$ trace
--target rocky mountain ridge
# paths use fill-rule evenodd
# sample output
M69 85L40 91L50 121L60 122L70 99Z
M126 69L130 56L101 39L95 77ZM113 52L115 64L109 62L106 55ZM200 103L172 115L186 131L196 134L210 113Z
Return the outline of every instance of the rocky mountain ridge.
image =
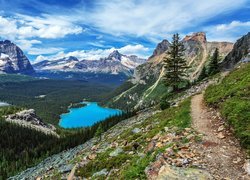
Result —
M134 55L127 56L120 53L116 50L111 53L110 53L108 57L104 58L102 58L99 60L80 60L75 57L71 56L56 60L45 60L41 62L34 64L33 65L36 70L43 71L69 71L89 73L103 73L116 74L123 73L127 75L131 75L134 69L141 64L145 62L145 59L140 58Z
M15 73L26 74L30 74L34 73L34 70L28 59L24 54L22 50L16 45L10 41L8 40L4 40L6 41L0 41L0 73Z
M249 61L250 59L250 32L248 32L248 33L238 40L237 41L234 45L233 50L226 56L224 61L221 64L221 68L228 69L232 68L235 64L241 61Z
M164 86L162 82L162 78L164 74L163 59L166 54L165 53L168 49L170 44L167 40L163 40L162 42L158 44L152 56L148 60L147 62L139 66L135 69L134 74L131 79L124 84L126 84L120 92L123 93L117 93L115 97L110 101L109 105L122 108L120 104L127 104L123 107L136 108L142 108L154 104L158 101L166 94L168 90ZM182 41L185 48L184 55L190 68L188 71L190 81L194 81L198 77L202 69L208 62L209 58L213 53L216 48L218 48L222 59L231 51L233 47L233 43L227 42L207 42L206 34L202 32L198 32L191 35L184 37Z

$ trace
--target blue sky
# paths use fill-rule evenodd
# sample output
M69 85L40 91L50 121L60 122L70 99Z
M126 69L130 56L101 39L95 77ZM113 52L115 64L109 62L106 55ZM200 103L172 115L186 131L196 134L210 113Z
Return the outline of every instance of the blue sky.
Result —
M229 41L233 42L250 30L250 0L178 0L88 0L0 0L0 39L8 39L19 45L24 51L31 61L39 61L45 59L54 59L72 55L82 59L87 59L91 60L106 56L111 52L116 49L125 54L133 54L143 57L147 57L151 55L155 47L161 40L166 39L171 40L172 34L178 32L184 37L187 34L201 31L206 32L208 41Z

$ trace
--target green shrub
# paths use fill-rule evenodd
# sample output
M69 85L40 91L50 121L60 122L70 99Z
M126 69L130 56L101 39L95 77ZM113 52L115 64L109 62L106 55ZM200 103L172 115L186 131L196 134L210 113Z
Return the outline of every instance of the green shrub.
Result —
M164 100L165 101L161 101L160 106L161 110L164 110L170 107L170 103Z

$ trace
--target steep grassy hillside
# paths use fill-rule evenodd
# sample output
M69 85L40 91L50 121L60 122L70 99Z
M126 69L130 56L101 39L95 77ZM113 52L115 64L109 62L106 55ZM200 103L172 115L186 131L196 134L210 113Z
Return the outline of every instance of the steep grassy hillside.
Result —
M207 88L205 95L205 99L208 105L218 108L222 115L227 121L229 125L233 127L235 134L240 140L242 145L250 151L250 72L250 63L246 64L241 64L241 67L237 68L232 72L218 85L213 85Z

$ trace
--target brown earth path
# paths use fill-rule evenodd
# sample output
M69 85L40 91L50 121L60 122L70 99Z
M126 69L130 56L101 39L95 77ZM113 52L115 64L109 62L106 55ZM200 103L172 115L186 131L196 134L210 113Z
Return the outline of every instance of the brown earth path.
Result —
M192 97L191 104L191 114L193 121L193 128L200 133L203 134L201 143L196 146L195 148L202 156L207 169L214 179L234 179L232 180L241 179L250 179L247 175L243 168L244 162L244 155L237 140L234 138L230 132L225 126L223 121L215 111L213 111L205 106L204 101L203 94L199 94Z

